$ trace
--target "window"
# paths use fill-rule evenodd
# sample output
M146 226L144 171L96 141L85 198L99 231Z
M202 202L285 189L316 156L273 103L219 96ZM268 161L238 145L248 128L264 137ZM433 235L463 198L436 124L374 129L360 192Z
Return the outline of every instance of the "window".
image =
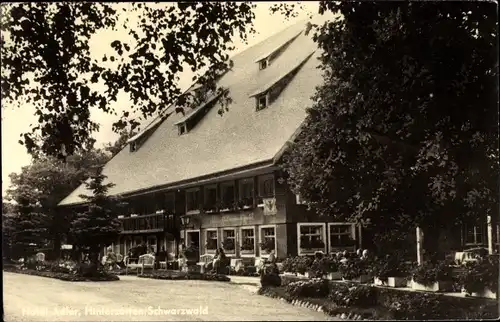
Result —
M240 208L247 209L251 208L253 206L254 190L254 182L253 178L250 178L246 179L240 180L239 191Z
M267 107L268 105L268 100L267 93L261 95L256 97L256 107L257 111L261 110Z
M480 244L484 244L486 240L484 234L484 228L480 226L466 225L465 226L465 233L466 231L465 238L465 244L475 244L473 245Z
M275 194L274 187L274 177L271 173L271 175L262 176L258 178L258 182L259 186L258 185L259 193L258 192L259 197L258 204L263 204L263 198L273 198Z
M207 213L211 213L215 211L216 210L217 196L217 187L216 185L213 185L205 187L204 194L204 211Z
M196 190L192 190L186 191L186 211L188 212L199 211L199 205L200 207L199 198L199 191L197 188Z
M276 250L276 241L275 228L274 226L272 227L261 227L261 238L260 242L261 256L267 254L269 254L272 250Z
M206 233L206 248L207 252L215 252L218 246L218 236L216 228L215 230L207 230Z
M187 127L185 123L181 123L183 124L178 125L179 135L181 135L187 132Z
M229 182L225 183L221 183L221 197L220 210L223 211L227 211L233 209L234 209L235 199L235 191L234 182Z
M299 245L299 253L314 252L318 250L325 250L325 245L323 237L325 226L325 224L314 224L298 224L299 236L298 247Z
M353 238L354 226L351 224L329 224L330 249L340 250L344 250L346 248L355 247L355 241Z
M131 143L130 141L130 152L135 152L137 149L137 143L136 141L132 141Z
M224 229L223 232L223 238L222 245L226 253L234 253L235 251L235 240L236 242L235 235L235 230L233 229Z
M241 228L241 243L240 247L242 255L243 254L254 254L255 252L255 231L253 227L249 228Z
M268 67L269 63L267 59L264 59L259 62L259 66L260 70L266 69Z

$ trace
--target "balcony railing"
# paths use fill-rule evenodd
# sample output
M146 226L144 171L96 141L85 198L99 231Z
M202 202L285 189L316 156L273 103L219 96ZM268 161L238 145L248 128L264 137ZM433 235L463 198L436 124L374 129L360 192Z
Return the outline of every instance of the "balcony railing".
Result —
M130 233L153 232L163 232L166 226L165 220L165 216L162 212L162 214L153 214L130 217L121 218L122 222L122 233Z

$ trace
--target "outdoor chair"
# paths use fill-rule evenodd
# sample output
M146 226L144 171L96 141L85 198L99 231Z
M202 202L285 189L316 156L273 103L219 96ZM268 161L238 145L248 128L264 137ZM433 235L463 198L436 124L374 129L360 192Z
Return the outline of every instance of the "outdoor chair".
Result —
M137 263L133 262L132 263L130 262L132 258L131 258L128 256L126 256L124 260L125 262L125 274L128 275L128 269L135 269L138 276L138 271L142 266L142 262L141 264L140 259Z
M200 266L200 272L204 274L205 270L206 265L207 265L213 261L214 257L214 255L210 254L205 254L201 256L200 255L200 260L196 265Z
M140 267L142 275L144 272L144 268L151 268L154 272L155 256L150 254L146 254L139 256L138 264L128 263L126 265L126 275L128 274L128 270L129 268L134 269L136 269L137 275Z
M45 260L45 254L41 252L40 252L35 255L37 263L38 262L44 262Z

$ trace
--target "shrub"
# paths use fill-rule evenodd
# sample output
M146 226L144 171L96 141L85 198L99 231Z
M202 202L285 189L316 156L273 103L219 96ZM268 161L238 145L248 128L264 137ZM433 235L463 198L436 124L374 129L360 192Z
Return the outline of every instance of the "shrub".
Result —
M416 267L413 272L413 279L418 283L425 285L431 285L436 282L441 281L452 281L452 267L443 261L435 263L428 262Z
M311 279L308 280L292 282L286 285L286 290L287 294L293 298L322 298L327 297L329 292L328 281L321 279Z
M411 270L410 265L407 264L400 259L389 255L384 258L373 261L372 266L372 271L373 275L383 281L387 281L389 277L406 277L411 274Z
M499 267L498 258L495 256L489 256L479 261L465 264L465 270L459 277L460 283L468 293L477 292L482 292L485 287L496 293L498 289Z
M343 307L357 306L360 307L368 307L376 305L377 301L377 295L376 290L374 287L366 285L350 285L337 283L332 289L328 297L333 302L337 305Z
M344 278L349 280L357 278L363 275L369 275L372 273L372 269L371 265L374 263L368 259L361 259L357 257L349 259L345 262L340 265L339 270Z

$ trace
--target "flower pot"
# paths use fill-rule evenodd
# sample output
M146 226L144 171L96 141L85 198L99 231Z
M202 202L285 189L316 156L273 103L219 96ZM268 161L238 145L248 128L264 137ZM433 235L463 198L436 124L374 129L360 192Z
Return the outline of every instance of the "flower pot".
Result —
M475 297L486 298L496 299L496 292L491 291L490 289L485 287L482 291L478 292L473 292L469 293L464 290L462 290L462 294L465 296Z
M337 271L338 272L329 272L326 276L327 279L330 280L341 280L342 278L341 273Z
M361 275L361 276L351 279L346 279L342 277L343 282L344 281L347 281L361 283L366 283L371 281L372 277L368 275Z
M451 291L452 289L452 282L450 281L441 281L435 282L429 285L426 285L418 283L412 279L412 289L422 291L434 292L447 291Z
M376 277L374 279L374 285L380 286L397 287L406 287L407 283L407 279L402 277L388 277L387 281L385 282Z

